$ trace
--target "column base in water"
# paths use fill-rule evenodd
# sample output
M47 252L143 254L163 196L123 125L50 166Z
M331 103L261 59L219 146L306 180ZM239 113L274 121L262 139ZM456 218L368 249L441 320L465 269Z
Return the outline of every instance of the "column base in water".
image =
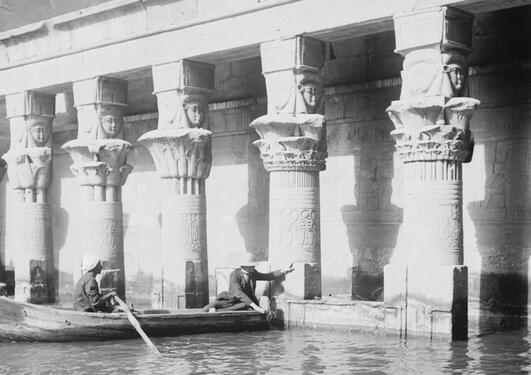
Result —
M460 265L395 265L391 264L384 267L384 318L386 331L399 333L401 337L421 336L437 339L463 340L468 338L468 267Z

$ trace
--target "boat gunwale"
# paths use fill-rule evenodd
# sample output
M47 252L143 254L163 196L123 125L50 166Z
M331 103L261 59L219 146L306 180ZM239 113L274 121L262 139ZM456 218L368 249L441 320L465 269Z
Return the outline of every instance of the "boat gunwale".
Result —
M127 314L124 312L117 313L85 312L60 308L47 305L34 304L26 302L14 300L1 295L0 300L0 312L1 310L1 302L6 301L13 305L17 305L23 308L27 308L44 313L49 312L58 315L76 316L81 317L101 319L120 320L127 319ZM182 317L219 317L239 315L260 316L264 315L268 317L268 313L261 313L254 310L243 310L215 312L205 312L200 309L194 310L196 309L183 309L182 313L177 310L169 310L169 313L149 313L145 314L143 313L135 314L135 317L142 320L152 318L158 318L165 317L169 318Z

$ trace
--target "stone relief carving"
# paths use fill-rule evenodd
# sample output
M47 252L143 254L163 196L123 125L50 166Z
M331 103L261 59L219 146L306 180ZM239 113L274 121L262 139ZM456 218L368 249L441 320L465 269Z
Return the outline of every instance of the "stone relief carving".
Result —
M70 153L74 163L70 168L82 186L123 186L132 168L127 162L127 154L132 148L131 144L123 140L124 116L127 99L127 82L120 80L103 77L97 77L93 79L75 82L73 86L75 103L78 113L78 138L68 142L61 147Z
M301 209L285 208L280 211L279 216L279 225L277 237L277 244L283 246L297 246L314 248L319 246L320 241L319 234L319 222L317 212L313 209Z
M319 171L325 169L325 160L327 156L326 145L326 125L324 116L316 114L306 114L297 116L283 115L272 116L268 115L260 117L252 122L250 126L256 129L261 138L253 143L260 151L264 166L268 171L279 170L310 170Z
M52 150L47 147L35 147L37 148L13 149L4 154L3 159L7 162L8 168L8 177L13 188L16 189L38 189L45 190L51 182L51 170Z
M209 176L212 161L211 146L211 132L205 129L197 128L190 129L166 130L156 130L146 133L138 140L147 147L151 154L158 172L161 178L190 178L205 179Z
M445 243L441 246L453 252L458 252L462 247L463 235L462 226L460 222L462 219L461 208L458 204L451 205L438 205L439 231L439 239Z
M396 146L403 161L428 160L453 160L463 162L471 161L474 143L469 124L473 112L479 105L479 100L468 98L453 98L447 101L433 98L417 102L395 101L387 110L396 128L390 133L396 142ZM441 113L446 115L441 118Z
M29 115L26 121L27 127L27 133L29 134L27 146L30 147L50 147L52 142L49 142L52 130L52 119L40 116Z
M190 95L186 97L183 103L183 107L186 117L187 127L192 128L198 128L202 127L203 123L205 122L206 114L208 110L208 104L204 96L195 94L197 95Z
M443 53L433 50L421 50L409 53L404 60L402 75L403 81L401 95L401 100L407 100L429 96L440 96L452 98L455 97L466 96L465 90L468 72L468 66L466 56L458 51L453 51L449 53Z

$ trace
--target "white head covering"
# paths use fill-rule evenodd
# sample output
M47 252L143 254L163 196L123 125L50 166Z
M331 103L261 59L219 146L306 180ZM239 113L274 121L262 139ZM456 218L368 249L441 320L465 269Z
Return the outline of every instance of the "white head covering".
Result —
M249 253L246 252L241 255L239 259L239 266L242 267L255 267L256 265L256 261L255 263L253 254Z
M99 257L93 254L85 254L82 261L82 269L85 273L86 272L93 270L100 262L100 261Z

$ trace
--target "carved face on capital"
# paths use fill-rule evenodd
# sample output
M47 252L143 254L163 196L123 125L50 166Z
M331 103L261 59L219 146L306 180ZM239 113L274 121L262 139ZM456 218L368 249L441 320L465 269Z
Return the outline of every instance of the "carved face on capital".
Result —
M191 100L184 103L184 110L189 123L191 127L197 127L197 128L201 127L203 123L205 118L206 112L204 104L197 100Z
M32 138L36 147L44 147L49 138L51 131L51 122L49 119L38 116L29 116L28 121L28 125L29 133Z
M115 138L120 132L123 126L123 108L119 106L109 105L100 105L98 113L99 117L99 120L107 138Z
M444 67L444 72L448 75L454 96L459 96L463 90L465 86L466 76L463 69L460 65L454 64L446 65Z
M297 86L297 89L303 101L306 108L306 112L312 114L316 112L320 103L321 99L322 92L321 83L318 75L312 75L301 80L300 80Z

